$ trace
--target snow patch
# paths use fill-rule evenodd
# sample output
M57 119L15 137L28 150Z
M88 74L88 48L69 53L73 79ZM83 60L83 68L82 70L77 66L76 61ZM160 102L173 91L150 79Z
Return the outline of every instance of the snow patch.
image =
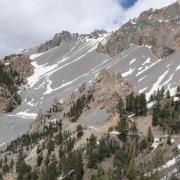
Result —
M24 119L34 119L38 116L37 115L36 113L28 113L29 110L27 110L23 112L19 112L14 115L7 115L10 117L14 117L15 116L20 117Z
M147 107L148 109L152 108L156 103L157 102L153 101L149 103L148 102Z
M138 80L138 82L140 82L144 80L147 76L147 75L143 77Z
M0 144L0 147L4 147L2 146L6 145L6 142L4 142Z
M175 71L176 71L180 70L180 65L178 65Z
M159 145L163 143L165 141L159 138L155 138L153 144L151 146L153 149L153 151L157 149Z
M108 133L115 135L117 135L121 134L117 131L113 131Z
M173 100L175 102L179 101L180 100L179 97L174 97Z
M140 72L137 73L136 76L138 76L143 73L145 72L155 65L154 66L163 60L161 59L149 65L149 66L145 66L144 70L143 67L138 68L138 70L141 70ZM143 70L141 70L142 68ZM147 62L148 62L149 60ZM140 69L141 68L141 69Z
M130 65L131 65L136 61L136 57L135 59L131 60L129 64Z
M30 58L32 60L33 60L40 56L44 54L45 53L37 53L39 54L34 54L30 55L29 59Z
M31 88L43 77L49 72L53 70L58 66L55 64L51 66L46 66L47 64L42 65L38 65L37 62L32 62L32 65L35 67L34 74L28 78L27 77L28 84L30 87Z
M88 76L89 73L87 73L83 74L83 75L76 78L71 81L64 83L59 87L52 89L54 88L51 88L52 81L50 79L48 75L47 80L48 83L46 91L43 93L45 95L50 94L55 91L59 90L71 84L72 84L78 80L84 77Z
M150 61L150 58L146 58L148 59L141 65L143 66L150 63L151 59Z
M152 46L146 45L144 46L150 49L152 48Z
M17 114L16 112L16 115L25 119L35 119L37 116L37 114L33 113L22 112L18 112Z
M162 81L168 73L169 71L169 69L163 73L158 79L155 83L154 85L153 83L153 86L151 90L147 93L146 94L147 99L149 99L151 95L161 87L161 83Z
M135 69L130 68L128 71L122 74L122 77L126 77L133 73Z
M132 114L127 117L130 118L131 118L135 116L137 114Z
M180 150L180 144L178 144L177 147L178 150Z
M148 89L148 87L146 87L140 90L139 91L140 94L144 92L144 91Z

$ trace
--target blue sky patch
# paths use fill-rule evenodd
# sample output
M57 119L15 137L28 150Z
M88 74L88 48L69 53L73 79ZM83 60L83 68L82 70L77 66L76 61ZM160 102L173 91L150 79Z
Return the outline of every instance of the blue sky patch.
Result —
M120 5L125 9L127 9L134 5L137 1L138 0L119 0Z

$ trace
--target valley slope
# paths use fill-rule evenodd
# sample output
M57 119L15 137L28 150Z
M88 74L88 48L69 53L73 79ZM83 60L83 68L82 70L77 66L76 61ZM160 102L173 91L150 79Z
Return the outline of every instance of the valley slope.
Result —
M27 131L28 128L37 115L39 111L45 112L53 102L54 98L66 101L73 91L75 91L81 84L85 82L88 84L92 83L96 78L99 72L104 69L116 73L120 72L124 78L130 81L137 90L142 93L146 93L148 99L152 93L163 86L170 89L172 93L175 91L175 87L179 84L180 70L180 60L179 62L180 52L177 40L176 50L173 47L173 52L169 55L160 59L151 50L150 44L142 42L140 44L131 42L128 46L123 46L122 51L118 51L112 55L99 50L99 43L105 47L111 40L114 35L105 31L98 31L87 35L81 35L64 32L58 34L51 40L43 44L39 47L23 52L31 57L34 70L34 74L26 80L29 82L24 86L21 87L20 94L22 98L22 104L15 109L12 113L6 114L2 114L0 118L0 145L8 142L19 135ZM151 19L149 24L144 23L143 27L153 26L157 26L157 24L151 24L155 19ZM148 17L148 13L141 14L141 19ZM139 26L137 22L137 24L130 23L132 27ZM163 21L165 23L167 17L165 13ZM110 47L117 49L118 42L116 45ZM179 32L178 25L177 27L177 36ZM179 8L179 4L176 4L177 8ZM168 8L170 12L173 9Z

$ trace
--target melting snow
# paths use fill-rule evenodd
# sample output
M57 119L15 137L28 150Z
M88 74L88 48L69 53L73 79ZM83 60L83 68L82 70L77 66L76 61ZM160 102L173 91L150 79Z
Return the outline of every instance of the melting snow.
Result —
M32 65L35 67L34 74L28 78L27 79L29 86L30 84L30 88L31 88L43 77L49 72L56 68L58 66L55 64L51 66L46 66L47 64L42 65L38 65L37 62L32 62Z
M150 173L150 172L145 174L145 176L151 176L149 175L153 174L158 171L162 171L163 170L171 167L175 165L176 163L177 158L179 158L180 156L180 155L166 162L166 164L162 165L162 166L155 169L154 169L152 173Z
M139 93L143 93L144 91L148 89L148 87L146 87L144 88L140 90L139 89Z
M32 54L30 57L31 60L33 60L40 56L44 54L45 53L40 53L36 54Z
M135 116L135 114L132 114L127 117L130 118L131 118Z
M33 113L28 113L28 110L27 110L23 112L19 112L14 115L7 115L11 117L15 116L20 117L24 119L35 119L37 116L37 114Z
M89 73L87 73L83 74L83 75L76 78L71 81L64 83L59 87L52 89L54 88L51 88L52 81L50 79L48 75L47 79L48 85L47 84L47 89L44 93L44 95L46 95L52 93L54 91L56 91L65 87L71 84L72 84L78 80L84 77L88 76Z
M147 75L143 77L138 80L138 82L140 82L144 80L147 76Z
M177 65L176 71L180 70L180 64L178 67Z
M4 142L0 144L0 147L4 146L5 144L6 146L6 142Z
M178 144L177 147L178 150L180 150L180 144Z
M141 65L143 66L150 63L150 58L146 58L148 59Z
M126 77L133 73L135 69L130 68L128 71L122 74L122 77Z
M159 171L163 170L164 169L169 168L176 164L176 159L180 157L180 156L178 156L174 158L166 162L167 163L157 169Z
M179 97L174 97L173 101L175 102L179 101Z
M144 66L146 67L144 69L140 67L138 70L140 70L140 68L143 69L143 70L137 73L136 76L138 76L148 70L152 67L154 66L161 61L163 60L161 59L157 61L148 66Z
M35 119L37 115L38 114L33 113L21 112L15 114L18 116L26 119Z
M176 141L174 139L171 139L171 144L172 144Z
M148 109L152 108L154 104L156 104L155 100L153 103L153 101L149 103L148 102L147 107Z
M170 71L168 70L164 72L158 79L153 86L151 90L147 93L146 92L146 97L149 99L152 94L153 93L158 90L161 86L161 83L162 81L168 73Z
M146 45L144 46L150 49L153 47L151 46Z
M121 134L117 131L108 132L111 134L117 135Z
M135 59L131 60L129 64L131 65L136 61L136 57Z
M153 151L158 148L158 146L164 142L165 141L159 138L155 138L153 144L151 146L153 149Z

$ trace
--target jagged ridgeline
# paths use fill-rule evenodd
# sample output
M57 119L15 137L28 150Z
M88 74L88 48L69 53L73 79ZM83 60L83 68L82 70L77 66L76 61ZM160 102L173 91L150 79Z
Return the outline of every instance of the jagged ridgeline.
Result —
M174 52L179 49L179 36L180 28L179 30L180 12L180 6L179 1L173 4L164 8L155 10L151 9L142 13L138 18L131 20L125 24L113 33L105 45L99 44L97 51L99 52L103 52L107 53L111 56L117 55L125 49L129 48L131 44L141 45L145 45L149 46L154 54L159 58L163 58L168 56Z

